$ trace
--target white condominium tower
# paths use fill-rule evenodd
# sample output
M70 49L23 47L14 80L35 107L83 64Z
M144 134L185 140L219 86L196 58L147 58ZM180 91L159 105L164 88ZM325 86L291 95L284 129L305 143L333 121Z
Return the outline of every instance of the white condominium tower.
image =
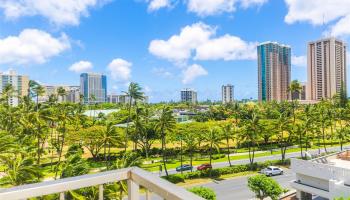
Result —
M181 93L181 101L184 102L193 103L193 104L197 103L197 92L191 89L185 88L187 89L182 90Z
M259 101L269 101L274 100L278 101L289 100L289 95L288 88L290 83L291 75L291 48L286 45L279 44L276 42L265 42L260 44L257 48L258 58L258 93Z
M226 84L228 85L223 85L222 88L222 103L224 104L228 103L233 102L234 98L234 86L230 84Z
M332 98L336 94L340 92L342 88L346 91L346 44L342 41L335 38L328 38L312 42L309 42L308 46L307 65L308 73L307 96L307 100L319 100Z
M14 92L11 98L9 98L9 104L13 106L17 106L19 102L19 98L17 97L23 97L28 95L29 80L28 76L17 75L16 72L11 70L9 73L3 73L5 74L0 73L0 97L2 93L3 93L6 86L11 85Z

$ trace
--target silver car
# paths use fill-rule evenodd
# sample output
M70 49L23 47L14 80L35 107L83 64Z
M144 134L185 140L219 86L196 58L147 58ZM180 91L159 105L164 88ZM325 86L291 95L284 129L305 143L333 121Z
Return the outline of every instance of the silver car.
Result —
M283 174L283 170L281 168L273 166L270 166L264 169L262 169L260 173L263 174L267 175L265 176L281 175Z

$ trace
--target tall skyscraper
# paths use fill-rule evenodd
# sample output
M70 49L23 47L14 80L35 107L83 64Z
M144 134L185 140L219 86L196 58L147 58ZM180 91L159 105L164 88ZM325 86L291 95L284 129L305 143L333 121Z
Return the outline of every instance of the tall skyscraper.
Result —
M228 85L223 85L222 88L222 103L224 104L228 103L233 102L234 98L234 86L230 84L226 84Z
M308 67L307 100L319 100L332 98L336 94L340 92L342 88L346 91L346 49L347 45L342 41L335 38L328 38L308 43L308 53L307 57L308 63Z
M187 88L181 91L181 101L184 102L193 103L193 104L197 103L197 92L191 89Z
M88 104L95 103L105 103L107 100L107 78L105 75L94 73L82 73L80 76L80 90L81 94L84 96L84 103Z
M260 44L257 48L258 58L258 95L259 101L269 101L274 100L279 101L288 100L289 98L288 88L290 83L291 75L291 50L290 46L285 45L274 42L265 42Z
M14 92L13 96L9 99L9 104L13 106L17 106L19 102L19 97L27 96L28 94L29 80L28 76L18 75L17 75L15 71L11 71L8 73L4 74L0 73L0 95L2 94L4 89L7 85L11 85L13 88Z

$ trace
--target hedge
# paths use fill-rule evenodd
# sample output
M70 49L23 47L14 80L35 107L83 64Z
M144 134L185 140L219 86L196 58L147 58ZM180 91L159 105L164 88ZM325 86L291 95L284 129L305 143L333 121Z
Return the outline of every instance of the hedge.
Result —
M238 165L234 165L230 167L226 167L208 170L190 172L181 174L173 174L168 176L164 176L163 178L175 184L178 183L183 182L187 179L207 178L210 177L216 178L221 176L222 175L232 174L249 171L258 171L271 165L290 165L290 160L288 159L282 163L281 160L273 161L268 161L259 163L255 163L251 166L250 164Z
M216 200L216 194L212 189L204 187L200 186L202 187L194 187L190 189L187 190L207 200Z

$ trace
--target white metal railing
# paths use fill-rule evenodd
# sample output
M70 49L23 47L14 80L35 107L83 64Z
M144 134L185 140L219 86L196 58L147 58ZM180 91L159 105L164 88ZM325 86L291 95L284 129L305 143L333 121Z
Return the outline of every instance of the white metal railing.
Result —
M344 181L346 183L350 183L350 170L348 169L330 165L308 161L299 159L291 159L291 169L296 173L303 174L329 180L331 179Z
M128 187L128 200L140 200L140 193L139 191L140 185L146 189L145 199L150 200L151 198L151 191L162 198L168 200L204 200L201 198L194 194L163 179L162 179L151 173L136 167L104 172L62 179L14 187L12 188L0 190L0 200L17 200L43 196L53 194L59 194L60 200L65 200L65 192L78 189L94 186L99 186L99 200L103 200L103 184L106 184L121 181L127 181Z

